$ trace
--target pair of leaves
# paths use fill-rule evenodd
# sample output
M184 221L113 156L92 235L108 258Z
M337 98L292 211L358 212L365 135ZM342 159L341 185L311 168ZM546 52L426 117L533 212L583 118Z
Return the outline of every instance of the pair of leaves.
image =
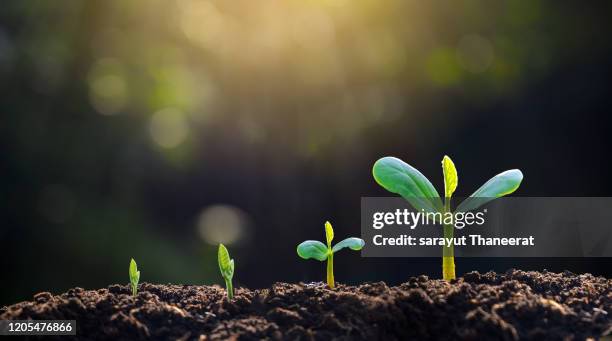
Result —
M137 265L134 259L131 259L129 269L129 276L132 289L133 295L136 295L137 287L140 277L140 271L138 271Z
M334 234L332 226L329 222L325 222L325 227L327 246L320 241L310 240L305 241L299 244L297 248L297 252L300 257L304 259L315 259L321 261L325 261L329 255L347 247L353 250L357 251L362 249L365 243L362 239L353 237L347 238L341 241L332 247L331 243L334 237Z
M230 258L229 253L226 247L220 243L218 251L218 259L219 267L222 277L227 280L232 280L234 273L234 260Z
M439 195L429 180L415 168L399 159L392 157L385 157L377 160L373 167L373 175L377 183L392 193L398 194L404 198L415 208L427 212L442 212L442 202ZM499 174L489 180L457 207L456 212L465 212L476 209L494 199L513 193L519 186L523 178L522 172L516 168ZM457 187L458 181L457 172L451 159L446 155L442 162L445 184L445 197L450 198Z

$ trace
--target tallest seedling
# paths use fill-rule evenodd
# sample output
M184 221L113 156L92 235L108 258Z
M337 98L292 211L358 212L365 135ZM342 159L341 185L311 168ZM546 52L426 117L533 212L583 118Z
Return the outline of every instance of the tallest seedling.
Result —
M458 185L458 178L456 169L453 162L448 156L444 156L442 163L445 190L443 202L438 193L431 183L423 174L413 167L399 159L392 157L385 157L378 160L373 167L373 175L377 183L392 193L398 194L408 201L415 209L433 213L451 213L451 198ZM476 209L494 199L513 193L519 186L523 178L521 171L517 169L513 169L500 173L489 180L458 206L454 212L466 212ZM443 247L442 273L445 280L455 279L454 249L452 245ZM454 228L453 224L445 224L443 228L444 238L453 238Z

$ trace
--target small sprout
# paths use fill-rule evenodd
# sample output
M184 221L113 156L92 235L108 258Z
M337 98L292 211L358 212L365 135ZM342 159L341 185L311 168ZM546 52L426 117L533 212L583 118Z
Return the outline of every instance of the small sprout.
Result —
M312 258L321 261L327 260L327 283L330 288L334 288L335 284L333 270L333 257L335 252L347 247L353 250L361 250L365 244L364 240L353 237L345 239L341 241L332 247L331 243L334 237L334 232L332 226L329 222L325 222L325 228L327 245L326 245L319 241L309 240L305 241L298 245L297 252L300 257L304 259L308 259Z
M375 162L373 169L373 175L377 183L390 192L398 194L410 203L415 209L435 213L451 213L451 198L457 187L458 183L457 171L453 162L448 156L444 156L442 163L445 190L443 202L438 193L429 180L415 168L399 159L392 157L384 157ZM466 212L476 209L494 199L513 193L520 185L523 178L522 172L518 168L500 173L489 180L460 204L456 207L455 212ZM454 250L452 245L443 248L443 277L446 281L455 278ZM445 238L452 238L454 233L454 225L448 224L443 227Z
M234 260L230 258L228 251L224 245L220 243L218 251L218 258L219 268L222 276L225 281L227 294L228 299L233 299L234 294L232 280L234 272Z
M140 277L140 271L138 271L137 265L133 258L131 260L129 268L129 273L130 283L132 291L132 295L136 298L138 287L138 285Z

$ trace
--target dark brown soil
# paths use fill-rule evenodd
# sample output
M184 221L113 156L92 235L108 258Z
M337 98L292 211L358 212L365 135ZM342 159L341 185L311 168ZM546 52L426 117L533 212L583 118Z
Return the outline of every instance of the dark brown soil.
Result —
M340 285L334 290L327 289L322 283L306 284L277 283L268 289L256 290L238 288L233 302L227 302L223 288L214 286L164 285L142 284L137 298L132 298L127 285L114 285L94 291L75 288L57 297L45 292L34 295L34 301L20 303L0 309L0 319L77 319L78 340L95 340L177 339L184 340L236 339L245 340L257 339L326 340L334 338L371 340L484 339L512 340L519 339L559 339L580 340L612 334L612 280L587 274L577 275L571 273L529 272L511 270L504 274L471 272L451 283L420 276L396 287L389 287L383 282L351 286Z

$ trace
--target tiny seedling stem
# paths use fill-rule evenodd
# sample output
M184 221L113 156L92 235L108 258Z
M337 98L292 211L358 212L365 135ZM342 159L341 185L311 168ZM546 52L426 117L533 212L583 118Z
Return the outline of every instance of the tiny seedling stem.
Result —
M330 250L329 254L327 258L327 281L328 285L331 289L335 287L334 275L333 270L333 252Z
M443 247L443 252L442 271L444 280L451 280L456 278L455 274L454 251L454 245L450 245ZM443 231L444 237L447 241L449 238L453 238L454 232L454 228L452 224L444 224ZM445 199L444 212L450 212L450 204L451 198L447 197Z
M225 281L227 293L227 296L229 300L232 300L234 296L234 292L233 285L231 280L226 279Z

